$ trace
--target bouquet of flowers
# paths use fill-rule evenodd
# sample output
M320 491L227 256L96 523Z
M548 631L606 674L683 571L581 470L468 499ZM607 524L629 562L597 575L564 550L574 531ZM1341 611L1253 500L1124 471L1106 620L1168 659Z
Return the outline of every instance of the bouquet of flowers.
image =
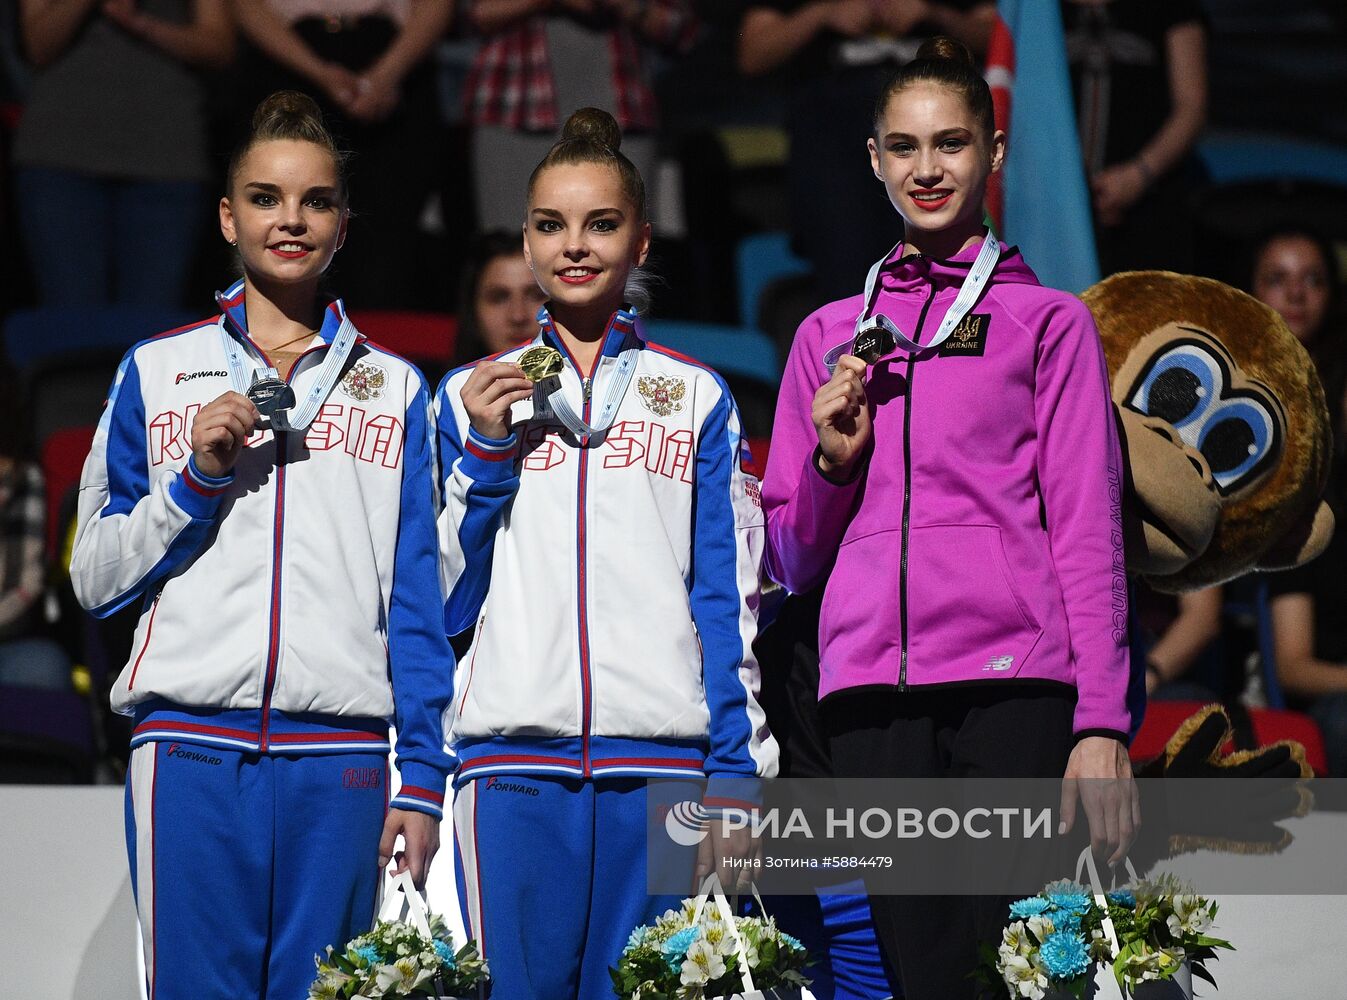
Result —
M381 1000L393 997L463 998L480 995L490 974L486 963L471 940L455 952L450 929L440 915L427 912L421 897L405 872L394 878L395 894L390 894L389 901L403 900L392 919L380 919L373 929L350 940L340 953L329 945L324 956L316 955L317 976L309 991L309 1000ZM402 906L406 907L410 923L401 920Z
M1104 905L1084 886L1068 879L1048 884L1040 894L1017 901L1010 906L1009 923L994 954L984 945L984 967L992 967L1013 1000L1040 1000L1054 992L1082 999L1093 982L1097 964L1109 964L1122 996L1132 996L1146 983L1170 980L1185 967L1195 976L1216 985L1204 963L1216 959L1216 948L1233 949L1228 942L1208 935L1217 911L1216 903L1199 896L1169 875L1139 883L1135 889L1110 892L1103 897ZM988 969L984 968L983 981L991 979Z
M623 1000L698 1000L739 995L747 991L772 991L771 996L796 996L809 982L800 971L810 960L801 942L778 928L772 917L734 917L726 906L702 906L697 899L685 899L678 910L669 910L651 926L639 926L632 933L615 969L610 969L616 995Z

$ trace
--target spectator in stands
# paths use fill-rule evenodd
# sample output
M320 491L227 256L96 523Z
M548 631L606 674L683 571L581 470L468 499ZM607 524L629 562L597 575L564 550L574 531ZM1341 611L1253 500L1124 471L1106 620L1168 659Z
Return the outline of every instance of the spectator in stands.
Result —
M326 120L345 148L351 151L349 186L353 218L351 242L333 271L353 309L420 307L422 274L415 265L420 219L436 186L446 151L436 95L432 49L448 28L453 10L452 0L231 0L243 35L252 46L240 77L240 108L250 108L268 93L293 88L317 98Z
M893 246L892 219L882 184L872 175L865 145L872 132L874 101L895 67L911 61L923 41L939 33L957 38L982 58L996 17L996 3L985 0L736 0L742 5L737 61L742 74L753 76L775 71L789 82L787 125L790 137L788 184L793 242L796 252L811 262L817 279L816 304L860 293L860 277Z
M21 426L21 415L8 394L0 398L0 685L65 690L71 687L69 659L57 643L40 636L40 615L47 574L45 555L46 529L46 503L44 479L38 464L30 460Z
M1146 694L1150 700L1177 700L1216 701L1219 694L1207 685L1211 678L1189 676L1189 672L1202 661L1220 635L1223 591L1219 586L1179 595L1162 594L1153 590L1141 580L1133 585L1130 603L1133 656L1140 655L1144 661Z
M548 152L566 114L581 107L597 107L612 113L623 132L623 152L646 179L654 177L658 115L650 82L650 66L642 47L645 43L673 53L686 51L695 39L698 27L691 0L462 0L463 30L483 36L467 86L468 118L474 129L473 170L480 229L514 229L520 225L519 209L532 167Z
M1186 272L1192 269L1193 231L1187 205L1203 174L1191 153L1207 114L1206 22L1199 0L1062 0L1062 13L1084 163L1090 182L1101 271L1106 275L1120 270L1159 268Z
M477 240L465 269L459 301L461 305L455 352L455 365L467 364L530 340L538 333L537 311L546 299L523 255L522 237L517 229L512 231L498 230L486 233Z
M1258 241L1254 255L1249 287L1254 295L1280 313L1292 332L1310 353L1323 377L1331 377L1347 358L1343 324L1336 312L1342 305L1342 287L1333 246L1322 234L1301 226L1284 226L1272 230Z
M15 141L16 190L21 226L42 304L59 305L119 303L176 308L184 297L184 283L201 228L212 208L204 187L209 175L202 70L222 67L233 58L234 36L225 0L21 0L21 33L27 56L36 71Z
M1347 598L1347 418L1347 357L1343 345L1343 326L1334 314L1341 301L1342 283L1331 244L1311 231L1289 227L1275 231L1258 245L1251 285L1255 295L1277 309L1314 358L1325 388L1334 425L1335 452L1330 473L1329 496L1338 526L1326 552L1300 569L1268 575L1270 606L1278 677L1290 707L1307 710L1323 733L1331 776L1347 778L1347 621L1340 612Z

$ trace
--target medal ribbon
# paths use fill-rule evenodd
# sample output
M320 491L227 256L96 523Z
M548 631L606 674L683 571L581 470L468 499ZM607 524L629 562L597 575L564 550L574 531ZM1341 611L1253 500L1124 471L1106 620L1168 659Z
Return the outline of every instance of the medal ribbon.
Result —
M329 346L327 354L311 388L290 416L279 410L273 417L273 423L281 430L303 431L308 427L335 386L358 338L358 332L349 318L343 316L337 335ZM223 313L218 323L229 368L231 383L235 391L247 395L253 372L259 368L265 378L280 378L276 369L258 363L259 359L236 337L229 331Z
M597 418L592 424L584 421L567 398L564 389L560 385L548 395L539 415L551 412L586 446L592 436L601 434L609 428L614 421L619 407L634 377L641 349L640 342L635 331L635 314L621 309L613 322L628 322L630 326L623 349L618 356L617 366L609 382L608 390ZM545 317L545 310L540 310L540 318ZM544 319L545 324L551 323L549 319Z
M954 302L950 307L930 342L924 345L917 343L906 336L889 317L882 314L870 315L878 299L879 277L885 264L901 245L897 244L892 250L872 266L867 276L864 294L865 306L856 321L852 340L828 351L823 360L831 373L843 355L852 352L857 336L876 327L882 328L890 334L898 347L909 353L915 354L938 348L948 339L980 297L1000 258L1000 244L989 228L984 238L977 256Z

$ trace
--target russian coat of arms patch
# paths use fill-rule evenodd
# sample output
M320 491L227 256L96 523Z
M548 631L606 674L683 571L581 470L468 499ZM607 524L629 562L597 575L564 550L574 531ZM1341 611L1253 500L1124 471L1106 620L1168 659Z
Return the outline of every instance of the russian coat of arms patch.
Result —
M643 376L638 380L637 388L643 405L649 410L659 416L668 416L683 409L682 401L686 394L686 384L682 378L663 376Z

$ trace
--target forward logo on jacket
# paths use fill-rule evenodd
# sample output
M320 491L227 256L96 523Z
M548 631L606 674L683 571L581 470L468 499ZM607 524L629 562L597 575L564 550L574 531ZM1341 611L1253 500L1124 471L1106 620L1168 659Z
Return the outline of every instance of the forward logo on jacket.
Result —
M175 385L183 382L196 380L196 379L213 377L228 378L228 372L223 370L200 370L202 371L184 372L177 373L174 382Z
M969 314L962 320L939 350L939 356L946 357L971 356L983 356L985 352L987 336L990 323L990 314Z
M659 416L668 416L683 409L682 401L686 394L686 384L682 378L667 376L642 376L639 380L637 386L642 403L646 409Z
M362 401L381 398L386 381L386 371L381 367L364 360L356 363L341 380L340 386L343 392L355 399Z

